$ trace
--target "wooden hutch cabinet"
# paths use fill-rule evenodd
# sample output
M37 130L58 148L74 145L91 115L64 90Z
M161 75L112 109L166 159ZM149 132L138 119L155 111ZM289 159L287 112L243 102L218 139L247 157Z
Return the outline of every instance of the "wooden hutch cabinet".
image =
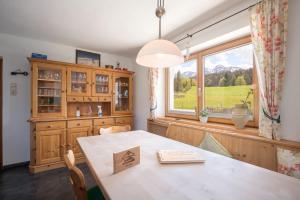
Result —
M30 133L30 146L31 148L30 171L34 173L65 166L63 156L69 149L73 150L76 157L76 162L84 162L84 157L77 143L77 138L95 135L99 135L100 128L116 125L133 125L132 107L133 89L133 72L121 70L106 69L102 67L93 67L47 60L34 59L28 58L31 65L32 72L31 91L31 117L29 121L31 126ZM102 107L103 113L103 117L98 117L98 106ZM76 110L80 110L80 117L76 117Z

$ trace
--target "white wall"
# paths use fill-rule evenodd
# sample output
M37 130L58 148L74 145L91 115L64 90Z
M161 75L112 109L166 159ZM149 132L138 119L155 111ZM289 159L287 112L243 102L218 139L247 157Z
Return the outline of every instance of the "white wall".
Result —
M135 127L134 128L138 130L147 130L147 119L149 116L150 103L149 100L149 73L148 68L137 66L135 64L134 69L135 73L134 86L134 116L135 114L134 123Z
M236 30L249 26L249 14L246 10L230 18L204 30L199 33L194 35L190 41L188 39L178 43L179 48L184 49L188 44L193 47L194 46L204 43L208 41L224 35ZM210 25L241 10L246 8L250 5L253 5L257 0L244 0L243 2L209 19L199 23L193 27L187 30L182 30L182 32L179 32L177 36L170 38L172 41L176 41L187 35L187 33L191 34L192 33ZM210 46L205 47L209 48Z
M135 129L142 130L147 130L147 118L149 118L150 114L150 89L149 84L150 86L149 77L149 68L140 66L136 64L135 64L134 68L135 74L135 92L134 101ZM164 70L160 68L159 72L158 81L158 89L159 87L157 101L158 105L157 110L157 116L164 116L165 114L165 104L161 102L165 102L164 77Z
M68 46L36 40L23 38L4 34L0 34L0 54L3 58L3 68L4 66L3 75L3 125L3 161L5 165L27 161L29 160L29 124L27 121L30 116L30 77L18 76L11 76L9 72L19 69L30 72L29 64L26 58L30 56L32 52L47 54L49 60L54 60L75 63L75 47ZM110 64L115 65L118 60L122 65L132 69L132 63L131 59L104 53L101 53L101 65ZM10 96L10 90L9 92L10 83L17 83L17 96Z
M282 137L289 140L293 140L300 141L300 89L298 88L300 84L299 79L300 73L300 69L299 65L300 61L299 53L300 39L300 28L299 24L300 14L300 0L289 0L288 25L288 33L287 56L287 64L283 92L282 97L281 114L282 124L282 128L280 132Z

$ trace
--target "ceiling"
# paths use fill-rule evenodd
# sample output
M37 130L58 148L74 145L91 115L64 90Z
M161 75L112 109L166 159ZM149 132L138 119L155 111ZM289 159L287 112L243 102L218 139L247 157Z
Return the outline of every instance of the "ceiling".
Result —
M80 48L126 56L134 55L142 45L158 36L158 21L155 16L156 0L25 0L0 0L0 33L4 33L74 46ZM195 22L207 19L241 2L241 0L165 0L166 15L163 17L162 26L162 32L163 36L167 37L175 33L190 28L194 25L190 22Z

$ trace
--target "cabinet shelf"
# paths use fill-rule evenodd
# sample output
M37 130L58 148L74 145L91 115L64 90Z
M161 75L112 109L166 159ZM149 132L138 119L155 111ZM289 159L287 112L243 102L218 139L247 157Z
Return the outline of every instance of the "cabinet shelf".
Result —
M71 81L72 84L87 84L87 82L85 81Z
M61 96L53 95L38 95L38 97L52 97L61 98Z
M52 82L61 82L61 80L49 79L36 79L39 81Z
M38 89L50 89L57 90L61 90L61 88L45 87L43 86L38 86Z
M40 107L61 107L61 105L37 105Z
M107 86L108 88L109 84L108 83L106 84L97 83L94 85L99 86Z

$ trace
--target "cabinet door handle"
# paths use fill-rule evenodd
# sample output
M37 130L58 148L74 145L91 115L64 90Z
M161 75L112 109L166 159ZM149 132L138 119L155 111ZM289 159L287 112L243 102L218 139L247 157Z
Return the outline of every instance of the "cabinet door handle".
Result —
M77 123L77 126L80 126L80 123Z
M52 128L53 126L52 125L48 125L47 128Z

